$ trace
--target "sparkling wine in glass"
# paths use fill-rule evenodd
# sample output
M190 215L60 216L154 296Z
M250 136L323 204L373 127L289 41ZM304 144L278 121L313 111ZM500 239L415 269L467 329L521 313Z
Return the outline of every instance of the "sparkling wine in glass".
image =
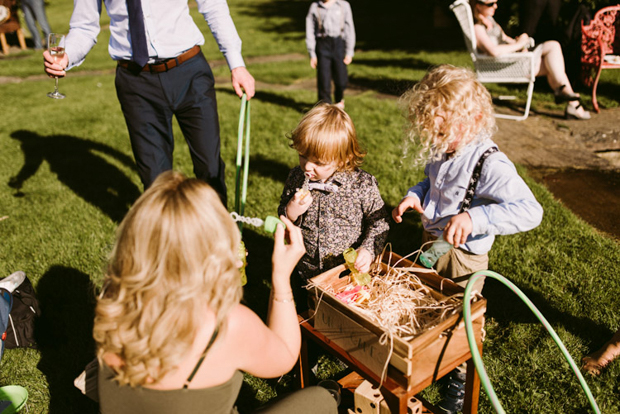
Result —
M48 50L55 62L60 62L63 58L65 54L65 34L50 33L48 39ZM54 99L62 99L66 96L58 91L58 77L55 77L55 88L54 92L47 93L47 96Z

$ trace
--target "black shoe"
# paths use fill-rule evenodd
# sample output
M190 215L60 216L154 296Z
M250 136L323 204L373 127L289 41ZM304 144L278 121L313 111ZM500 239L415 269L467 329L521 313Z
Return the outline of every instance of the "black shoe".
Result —
M567 86L565 85L561 85L554 94L555 102L557 104L564 102L575 101L579 101L580 99L580 95L578 94L573 93L567 94L569 93L563 93L562 90Z
M465 389L465 374L463 373L452 372L448 381L444 395L444 398L437 407L445 414L455 414L462 411L464 403Z

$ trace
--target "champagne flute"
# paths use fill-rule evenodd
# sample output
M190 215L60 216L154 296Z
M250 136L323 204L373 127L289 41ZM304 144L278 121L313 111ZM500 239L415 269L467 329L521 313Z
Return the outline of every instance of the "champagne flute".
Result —
M56 63L60 62L63 58L65 54L65 34L50 33L48 39L48 50L50 54ZM62 99L66 96L58 91L58 77L55 77L55 88L54 92L47 93L47 96L54 99Z

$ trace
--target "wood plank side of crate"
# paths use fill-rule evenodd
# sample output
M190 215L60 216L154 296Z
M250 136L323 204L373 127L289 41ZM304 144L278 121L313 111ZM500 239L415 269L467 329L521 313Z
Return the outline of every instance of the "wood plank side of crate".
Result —
M314 327L356 359L365 365L371 372L380 377L388 358L390 358L390 364L402 372L411 372L411 361L395 352L390 353L390 344L381 344L379 336L360 325L357 321L337 310L328 303L322 303L317 309L314 321Z

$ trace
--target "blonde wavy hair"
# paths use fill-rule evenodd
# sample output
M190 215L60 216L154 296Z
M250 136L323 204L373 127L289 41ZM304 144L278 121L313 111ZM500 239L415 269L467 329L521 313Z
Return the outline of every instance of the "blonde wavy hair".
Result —
M166 172L159 176L152 185L135 203L118 228L117 237L108 266L104 291L97 304L94 326L94 337L98 347L98 357L101 363L104 354L109 353L119 356L123 363L117 370L116 380L122 385L136 386L158 381L182 362L192 345L196 334L204 323L206 310L214 311L219 322L223 320L231 309L240 302L242 292L237 260L240 237L238 229L213 189L200 180L187 178L176 172Z
M401 96L400 103L405 116L408 121L407 134L410 141L420 146L418 161L423 162L436 161L449 151L457 155L467 145L476 139L484 140L490 137L496 128L491 96L485 87L477 80L475 75L471 70L446 64L430 69L422 80Z
M327 104L319 104L306 113L298 125L292 132L289 138L291 142L290 146L305 158L312 157L323 163L336 162L339 171L353 171L361 165L366 154L360 147L353 122L347 113L335 105Z

